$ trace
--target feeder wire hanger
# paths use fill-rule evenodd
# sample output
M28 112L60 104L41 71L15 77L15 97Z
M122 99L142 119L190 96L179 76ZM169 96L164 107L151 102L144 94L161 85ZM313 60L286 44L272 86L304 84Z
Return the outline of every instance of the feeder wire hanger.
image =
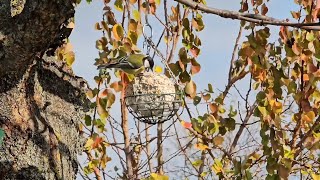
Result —
M143 48L147 47L146 48L146 52L147 51L146 55L149 55L150 53L151 48L153 49L156 54L160 57L162 64L164 64L171 77L174 81L174 82L179 88L179 90L182 90L183 88L181 84L179 82L175 77L174 73L171 70L164 55L158 50L157 46L153 43L152 38L153 34L152 27L149 22L148 19L148 15L150 12L149 2L150 1L146 0L146 8L147 12L145 14L145 23L143 26L142 32L144 37ZM150 34L148 35L146 32L146 30L147 26L150 30Z

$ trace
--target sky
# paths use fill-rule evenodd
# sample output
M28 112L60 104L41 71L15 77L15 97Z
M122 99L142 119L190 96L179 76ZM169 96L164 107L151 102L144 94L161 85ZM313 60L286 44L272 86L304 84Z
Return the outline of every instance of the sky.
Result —
M239 27L239 21L237 20L226 19L213 15L208 15L204 15L205 29L199 34L202 41L201 53L198 60L202 66L201 73L195 76L195 81L199 82L206 87L206 84L210 82L217 88L223 88L226 82L227 72L232 51ZM87 4L84 0L76 9L76 25L70 37L72 43L76 54L76 60L73 66L76 75L86 78L91 86L96 86L92 79L98 72L93 64L94 63L94 59L98 57L98 52L95 46L95 42L97 39L103 37L101 31L94 30L94 24L102 19L102 10L103 4L101 0L93 0L92 4ZM280 19L288 18L291 17L290 10L298 10L296 6L293 6L293 0L273 0L268 3L269 10L268 15ZM229 0L225 1L219 0L207 0L208 6L223 9L233 10L237 11L239 8L239 0ZM154 31L154 40L156 41L161 32L156 30L162 30L162 28L157 28L157 23L152 24ZM155 64L161 65L159 61ZM210 78L201 78L204 76Z
M225 19L214 15L204 14L205 29L199 33L200 38L202 41L201 53L197 60L201 65L201 72L193 77L192 77L195 82L197 82L198 89L205 89L210 82L216 90L222 90L225 86L227 82L227 75L233 48L239 27L239 21L237 20ZM76 75L85 78L89 83L91 87L97 86L93 80L94 76L98 75L98 71L94 65L94 59L98 57L98 51L95 47L96 40L102 37L101 31L97 31L93 28L95 23L101 21L103 10L102 12L103 5L102 0L94 0L91 4L87 4L84 0L76 9L75 22L75 28L72 33L70 39L73 45L76 56L76 60L73 65L73 69ZM293 0L272 0L267 3L270 12L266 15L280 19L285 19L291 17L290 11L297 11L298 7L294 5ZM212 7L237 11L240 7L239 0L207 0L207 5ZM154 41L157 41L162 29L155 21L150 21L154 31ZM271 28L271 33L276 35L272 37L275 41L279 28L280 27ZM248 81L238 85L240 91L245 89L248 85ZM156 59L156 64L161 65L159 59ZM117 116L119 112L113 111L114 115ZM115 108L119 107L119 103L115 103ZM245 41L245 37L241 39Z

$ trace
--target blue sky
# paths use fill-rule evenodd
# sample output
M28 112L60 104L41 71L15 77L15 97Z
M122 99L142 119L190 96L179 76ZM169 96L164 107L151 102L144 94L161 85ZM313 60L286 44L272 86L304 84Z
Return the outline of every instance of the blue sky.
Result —
M205 29L201 32L199 34L202 40L202 44L201 53L198 60L202 66L201 73L195 76L194 79L202 85L199 86L206 87L206 83L211 83L218 88L223 88L226 82L227 73L232 51L239 26L239 21L235 20L221 18L217 16L204 14L204 20L206 25ZM94 24L102 19L102 9L103 5L101 1L94 0L91 4L88 4L83 1L76 9L76 25L74 30L71 35L71 43L73 44L76 55L76 60L73 66L73 68L76 74L83 77L88 80L91 86L95 85L92 79L98 72L93 64L96 57L98 57L98 52L95 46L95 41L102 36L102 32L94 30ZM268 15L282 19L291 17L290 10L297 10L298 7L293 6L293 0L283 0L279 1L272 1L268 4L269 10ZM216 0L207 0L208 6L224 9L234 10L238 10L240 5L238 0L230 0L226 1ZM156 41L161 32L157 32L157 23L151 24L153 27L155 36L154 40ZM159 60L156 64L160 65ZM276 30L279 28L274 28L272 29Z
M202 43L201 53L198 60L202 67L201 72L193 77L192 77L197 83L199 90L206 88L208 83L212 83L215 89L223 89L227 82L227 75L232 51L239 27L239 21L237 20L226 19L213 15L204 14L205 29L199 33ZM102 32L94 30L94 24L102 19L102 11L103 5L102 1L94 0L91 4L87 4L84 0L76 9L76 19L75 28L70 38L76 54L76 60L73 66L73 69L76 75L83 77L87 80L92 87L96 86L92 78L99 73L98 72L93 64L96 57L98 57L98 51L95 47L95 41L102 37ZM291 18L290 10L297 11L298 7L294 5L293 0L273 0L268 3L269 11L267 15L280 19ZM240 7L239 0L207 0L208 6L212 7L237 11ZM162 31L158 24L153 21L151 21L154 31L155 41L157 41L161 32L157 31L157 29ZM274 40L277 38L279 27L275 27L270 29ZM244 82L238 86L241 90L247 87L248 82ZM115 108L119 108L118 103L116 103ZM159 59L156 64L161 65ZM116 115L120 112L112 111ZM162 17L160 13L158 17Z

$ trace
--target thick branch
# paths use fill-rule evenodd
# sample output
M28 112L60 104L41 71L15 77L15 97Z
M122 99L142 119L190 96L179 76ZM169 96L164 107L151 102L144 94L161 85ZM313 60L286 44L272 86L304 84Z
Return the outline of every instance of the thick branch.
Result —
M45 51L52 45L61 43L58 37L68 37L71 31L63 32L62 28L62 24L66 23L69 18L73 17L74 13L74 8L71 0L55 0L51 1L39 0L37 1L19 1L20 5L18 5L20 10L19 13L12 13L12 8L10 8L10 1L1 1L0 10L0 76L11 74L15 76L23 73L36 55L40 56Z
M125 103L124 98L124 91L126 87L126 86L125 82L124 85L122 90L121 105L121 113L122 125L124 141L125 145L124 149L126 158L126 164L127 168L126 172L128 179L135 179L133 173L133 164L132 153L130 149L130 139L128 117L128 112L127 112ZM124 74L122 74L122 82L124 82Z
M158 165L157 169L158 169L157 171L158 173L163 174L163 151L162 140L163 142L162 137L162 131L163 133L162 123L160 123L159 125L158 123L157 130L157 139L158 137L157 144L157 159Z
M308 30L318 30L319 32L320 28L319 23L296 23L288 22L284 20L281 20L270 17L257 14L244 13L233 11L220 9L209 7L199 3L191 1L192 0L174 0L185 5L193 9L199 10L209 14L212 14L217 15L224 18L236 19L259 24L260 25L269 25L282 26L286 26L295 27Z

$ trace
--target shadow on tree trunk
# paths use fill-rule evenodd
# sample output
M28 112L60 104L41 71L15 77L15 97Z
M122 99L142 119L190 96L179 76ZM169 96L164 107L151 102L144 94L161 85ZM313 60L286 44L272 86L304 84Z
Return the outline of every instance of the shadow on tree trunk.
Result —
M0 127L5 130L6 134L4 141L4 152L0 152L0 175L6 179L29 179L34 176L38 179L74 179L77 171L77 155L81 150L83 142L78 130L79 124L82 118L86 103L84 92L86 82L63 69L64 66L60 64L60 68L53 58L46 58L50 61L36 60L35 64L31 66L21 79L16 85L6 89L4 84L0 84L0 89L5 90L0 95Z

